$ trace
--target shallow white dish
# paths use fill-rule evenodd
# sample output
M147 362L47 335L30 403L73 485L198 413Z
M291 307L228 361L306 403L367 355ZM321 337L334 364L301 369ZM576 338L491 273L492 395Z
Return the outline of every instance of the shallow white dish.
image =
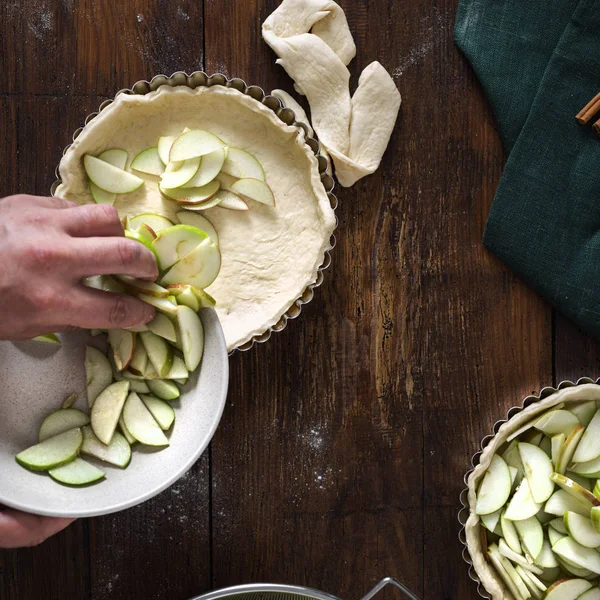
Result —
M217 427L225 405L228 385L228 356L224 336L214 309L203 309L200 313L205 332L205 352L200 368L192 375L179 400L172 403L176 411L176 422L168 435L171 446L159 452L136 444L132 449L132 459L128 468L122 469L85 457L106 472L106 479L93 485L79 488L60 485L44 473L31 472L17 464L14 457L20 451L36 443L39 427L45 416L60 407L63 400L72 392L82 392L74 406L88 412L85 390L84 348L87 343L101 347L106 336L90 337L86 332L62 334L62 347L32 342L0 342L0 387L2 394L0 401L0 504L37 514L55 516L87 517L113 513L141 503L167 488L188 471L207 447Z

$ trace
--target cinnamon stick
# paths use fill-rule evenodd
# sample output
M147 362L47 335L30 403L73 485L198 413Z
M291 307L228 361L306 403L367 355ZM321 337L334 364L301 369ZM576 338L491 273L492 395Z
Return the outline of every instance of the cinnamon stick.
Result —
M600 109L600 93L599 93L587 103L576 116L576 120L581 124L587 124L590 120Z
M598 119L593 125L593 129L595 133L599 136L600 136L600 119Z

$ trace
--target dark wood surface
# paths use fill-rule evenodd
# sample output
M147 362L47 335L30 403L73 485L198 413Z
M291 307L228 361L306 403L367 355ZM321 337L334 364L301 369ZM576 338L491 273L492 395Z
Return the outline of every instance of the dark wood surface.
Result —
M325 282L301 317L266 344L232 357L228 406L210 449L184 479L155 499L121 514L81 521L38 548L0 552L0 599L183 599L222 586L261 581L305 585L356 600L385 575L396 576L426 600L462 600L478 598L461 557L456 516L462 477L483 435L524 396L563 379L600 375L599 346L554 312L480 245L482 232L505 159L489 108L471 70L452 43L456 0L342 0L359 52L351 67L354 78L375 58L393 73L403 96L402 114L379 172L349 189L338 188L338 243ZM62 149L88 113L118 90L159 73L201 70L241 77L268 90L292 85L260 37L260 23L279 3L275 0L4 0L0 4L0 194L48 192Z

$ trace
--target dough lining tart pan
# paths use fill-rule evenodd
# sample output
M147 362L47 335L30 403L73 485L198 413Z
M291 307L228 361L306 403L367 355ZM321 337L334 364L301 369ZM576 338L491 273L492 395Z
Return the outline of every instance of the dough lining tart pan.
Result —
M195 90L197 94L221 97L235 95L242 100L241 104L249 105L277 126L273 128L277 133L281 127L287 131L288 139L295 141L292 149L299 155L303 155L306 162L311 164L310 176L302 167L295 170L303 173L306 179L312 179L313 190L318 188L320 198L315 206L315 213L325 208L330 226L326 228L327 234L321 243L322 247L312 264L298 279L296 287L288 299L280 300L280 308L272 313L272 318L264 320L265 326L257 324L248 335L240 337L239 341L234 342L235 336L228 336L227 325L224 321L225 336L230 339L229 348L230 353L236 350L247 351L255 344L266 342L274 331L281 331L286 327L288 320L299 317L303 305L311 301L314 296L314 290L323 283L324 271L331 263L331 252L336 242L333 232L337 226L337 219L334 212L337 207L337 200L333 192L334 180L330 173L330 166L327 157L321 151L317 140L309 136L309 129L304 123L297 121L293 110L284 107L278 98L266 94L260 87L247 85L243 80L237 78L229 79L224 75L219 73L209 76L203 72L196 72L190 75L183 72L177 72L170 76L158 75L150 81L139 81L129 89L119 90L114 99L103 102L98 111L89 115L85 121L85 125L77 130L73 136L73 143L77 140L87 126L123 94L131 96L144 96L151 93L155 97L158 89L166 86L173 88L173 92L189 95L191 90ZM64 149L62 162L56 170L56 180L51 188L51 194L55 195L63 182L60 171L65 163L65 156L82 142L83 137L75 145L71 144ZM211 209L222 213L232 213L230 219L239 218L237 211L227 211L219 209ZM264 208L262 205L253 205L247 214L256 213ZM126 202L127 196L123 196L123 202L118 197L117 204L120 212ZM211 221L211 215L217 218L217 214L209 210L206 215ZM247 294L251 289L240 286L239 289ZM143 210L143 203L141 212L162 212L159 210ZM298 253L302 251L302 245L298 239ZM146 145L152 145L156 143L146 139ZM265 284L261 283L259 289L265 289ZM216 88L215 90L198 89L198 88ZM86 143L88 144L91 135L87 135ZM311 227L306 227L303 231L309 232ZM303 148L301 153L296 152L299 147ZM218 303L219 310L219 295L215 292ZM221 304L223 312L228 308ZM138 200L132 198L132 202L137 204ZM65 186L70 185L65 177ZM158 135L169 135L168 131ZM235 140L228 142L235 146ZM67 193L67 199L74 199ZM258 309L264 308L258 302ZM310 277L305 276L310 269ZM224 261L227 255L224 248ZM265 152L271 150L265 146ZM270 177L267 171L267 182ZM226 97L220 102L225 103ZM209 129L208 123L204 128ZM240 95L249 97L244 99ZM124 106L122 100L119 105ZM107 144L114 146L114 142ZM308 282L304 288L304 281ZM218 128L215 133L219 134Z
M536 395L527 396L522 402L521 406L514 406L508 410L506 418L496 422L493 427L493 433L484 437L480 444L481 449L471 457L471 467L464 476L465 489L460 494L461 509L458 514L458 520L461 526L459 533L459 541L463 546L462 557L467 565L470 579L476 583L479 595L488 600L500 600L504 598L512 598L490 564L485 560L482 550L479 519L471 508L475 506L476 498L475 491L485 472L496 449L502 446L508 436L532 418L562 402L568 403L589 400L600 400L600 379L594 380L584 376L575 383L568 380L563 381L556 387L545 387Z

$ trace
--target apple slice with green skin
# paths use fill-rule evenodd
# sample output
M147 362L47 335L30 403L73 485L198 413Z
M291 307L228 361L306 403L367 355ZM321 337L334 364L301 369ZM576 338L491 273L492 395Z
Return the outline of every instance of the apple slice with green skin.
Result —
M273 207L275 206L275 198L271 189L265 182L260 180L247 178L248 179L240 179L231 186L231 191L240 196L245 200L250 199L265 205Z
M596 531L600 533L600 507L593 507L590 512L589 515L592 525L595 530Z
M50 333L52 334L45 334L32 338L31 341L46 343L48 344L61 345L61 341L56 334Z
M172 381L164 380L148 380L147 384L152 394L161 399L169 401L175 400L180 397L180 392L177 386Z
M136 294L137 298L156 308L162 312L168 315L175 317L177 313L177 306L172 303L168 298L158 298L144 294L140 294Z
M581 595L592 587L592 584L584 579L563 579L554 583L547 589L546 593L545 600L577 600Z
M149 359L157 373L161 378L166 376L169 372L173 364L173 350L163 338L149 331L139 334L148 355Z
M188 203L183 200L177 200L177 203L183 208L189 211L195 212L199 212L204 211L217 206L221 203L221 199L217 193L207 200L197 203Z
M589 491L567 477L558 473L552 473L550 479L589 510L594 506L600 506L600 501Z
M545 436L544 435L539 445L540 449L542 449L547 456L551 459L552 453L551 455L552 450L551 443L551 438Z
M512 467L516 468L518 473L516 478L513 482L513 487L520 484L521 481L524 476L524 469L518 448L518 440L512 440L502 455L503 458L509 467Z
M579 568L586 569L596 574L600 574L600 553L593 549L587 548L578 543L569 537L564 537L555 544L552 548L553 552L559 557L565 560Z
M577 600L600 600L600 588L596 587L589 590L577 598Z
M581 578L589 580L597 576L590 570L578 567L566 560L558 556L557 555L557 560L561 568L567 573L579 578Z
M126 437L117 431L114 432L112 439L109 445L103 444L96 436L90 426L83 427L83 443L81 449L81 453L94 457L102 461L125 469L129 465L131 458L131 450L130 445Z
M138 215L129 220L129 226L134 230L139 229L140 226L144 224L148 226L157 234L164 229L171 227L175 224L165 217L161 215L149 213Z
M590 548L597 548L600 544L600 533L596 532L592 524L591 520L576 513L568 511L564 516L564 525L572 539L583 546Z
M501 554L513 562L522 566L526 569L531 571L537 574L542 575L543 573L543 569L535 565L530 563L524 556L515 552L511 549L502 537L498 542L498 546L500 554Z
M556 465L558 461L560 454L561 448L563 447L566 437L564 433L560 433L555 435L551 439L551 459L553 464Z
M118 427L123 436L126 440L130 446L138 442L131 434L125 425L122 413L119 418Z
M597 458L600 457L600 410L597 410L584 432L572 458L575 463L588 462Z
M220 173L228 153L228 149L226 148L221 148L202 157L199 168L196 173L186 185L191 188L198 187L203 187L215 179Z
M183 258L204 241L210 241L207 234L201 230L195 227L187 225L177 225L162 231L153 243L154 249L158 255L162 269L167 269Z
M180 211L176 215L181 224L193 226L205 232L214 243L218 246L218 235L216 230L210 221L204 216L184 211Z
M544 539L542 550L535 561L535 565L544 569L554 569L558 567L558 563L554 554L553 554L551 546L548 539Z
M551 496L554 490L554 483L549 479L554 470L551 460L544 451L535 445L527 443L519 443L518 447L525 473L533 498L536 503L543 503Z
M84 155L84 167L89 178L99 188L107 192L117 194L124 194L133 192L143 185L144 181L138 177L122 169L117 168L110 164L90 155Z
M204 350L204 330L198 314L188 307L183 305L178 307L177 320L180 338L185 361L185 365L189 372L193 372L197 368L201 361ZM503 463L506 468L510 480L510 476L505 462ZM505 481L503 478L502 482L504 485Z
M168 287L169 291L171 291L176 298L178 304L187 306L196 312L200 310L201 306L199 298L192 290L192 286L186 285L173 285Z
M229 147L228 157L222 167L222 172L238 179L252 178L258 180L265 181L265 173L261 164L255 156L241 149Z
M228 190L219 190L215 197L218 201L218 207L231 210L244 211L250 210L246 201L238 194Z
M544 434L536 430L530 430L522 435L519 440L520 442L532 444L532 445L539 446L544 436Z
M157 147L157 151L159 155L159 158L166 168L169 163L169 157L172 145L175 140L177 136L164 136L159 138Z
M527 479L523 479L513 496L508 505L505 514L505 518L515 521L518 520L523 520L533 516L540 510L541 504L534 502Z
M524 520L514 521L514 525L516 529L522 545L526 552L535 560L539 555L542 549L544 540L544 532L541 524L535 516Z
M523 581L530 593L531 593L531 597L535 600L543 600L543 592L536 586L532 580L528 571L524 569L521 565L517 564L515 567L516 572L517 572Z
M142 395L140 398L159 426L164 431L169 431L175 420L175 413L172 407L164 401L153 396L149 395Z
M148 328L150 332L171 342L176 343L177 341L177 335L175 326L171 320L166 315L159 313L157 313L152 321L148 322Z
M178 304L185 304L193 308L192 304L187 304L187 302L180 302L179 298L183 295L187 295L189 293L193 293L197 298L200 308L208 308L216 306L216 300L209 294L202 289L192 285L182 284L175 284L167 286L169 293L176 297Z
M141 236L146 239L147 242L152 243L157 236L156 232L152 228L146 224L141 224L138 228L133 230Z
M154 247L153 242L154 240L150 241L144 236L137 231L133 231L126 229L124 232L125 237L141 244L149 250L155 257L159 269L163 268L160 262L160 258Z
M49 474L55 481L72 486L78 486L87 485L99 481L105 477L105 473L95 466L80 458L75 458L74 460L64 465L49 470Z
M151 281L146 281L123 275L118 275L117 277L123 284L126 290L134 294L140 293L161 298L161 297L166 298L169 294L167 289Z
M563 534L552 528L548 528L548 539L550 543L552 546L565 536L566 538L566 534Z
M213 198L219 190L221 184L219 180L214 180L202 187L194 188L177 188L173 189L165 188L161 185L159 187L161 193L169 199L174 200L182 205L186 205L187 208L192 208Z
M574 464L571 469L572 472L577 474L591 479L595 479L600 477L600 457L588 462Z
M111 366L109 360L101 351L94 347L87 345L85 355L85 366L87 385L87 392L88 404L90 409L98 395L111 384L113 379Z
M510 472L506 463L500 456L494 455L484 476L477 494L476 514L481 515L489 514L504 506L509 497L512 485Z
M576 473L570 471L566 471L565 476L581 486L591 492L593 488L593 481Z
M159 176L163 174L165 170L165 166L161 160L159 154L157 147L152 147L144 150L137 155L133 160L131 164L132 169L140 172L156 176Z
M136 344L134 355L128 368L134 375L142 376L145 371L147 367L148 361L148 355L145 348L144 343L140 344Z
M192 285L203 289L209 287L217 277L221 267L221 254L218 247L207 237L205 240L184 257L173 265L162 277L161 282L163 285L184 284Z
M598 480L597 480L595 484L592 492L596 498L600 499L600 479Z
M575 426L580 425L580 423L576 416L572 412L565 410L560 409L550 411L541 416L533 425L537 429L541 431L550 437L563 432L567 438Z
M488 547L488 554L492 562L503 580L516 599L521 600L527 600L531 595L520 577L510 562L505 557L501 555L496 544L493 544Z
M128 155L125 150L117 149L108 149L98 156L99 159L116 167L124 170L127 162ZM101 189L92 182L90 182L90 191L95 202L99 204L106 204L113 205L116 198L116 194L107 192Z
M187 381L188 378L174 378L173 381L178 384L182 386L186 385Z
M128 367L134 355L136 343L136 334L132 332L120 329L116 329L108 331L108 340L112 350L115 363L118 370L122 371Z
M16 455L16 461L21 465L31 470L38 471L48 470L62 465L74 460L77 456L82 444L83 438L81 429L73 429L43 441L23 451Z
M566 511L572 511L587 517L589 517L590 511L590 504L587 502L580 501L565 491L561 489L553 493L553 494L546 503L544 509L546 513L563 517Z
M591 421L597 411L597 406L595 401L591 400L592 401L583 402L571 405L569 409L578 419L583 426L587 427Z
M91 424L93 431L100 441L106 445L110 444L126 399L129 392L130 382L127 380L111 384L98 396L92 408L91 417Z
M503 537L509 547L515 552L520 554L522 553L522 549L517 531L512 521L507 520L502 513L500 520L500 525Z
M182 134L174 141L169 154L169 161L173 162L189 160L193 158L201 157L226 147L223 141L216 136L209 132L204 130L190 130Z
M564 515L563 518L557 518L553 519L549 522L549 526L557 531L562 534L565 535L568 533L564 524ZM580 513L576 513L574 514L578 514Z
M160 185L162 190L170 190L184 187L192 180L200 168L202 158L193 158L183 162L182 166L178 169L174 171L167 170L161 177L161 181ZM191 184L186 187L192 187Z
M123 417L126 427L136 440L145 445L154 446L169 446L169 441L153 417L140 398L136 393L131 393L126 400L123 410Z
M52 413L47 417L43 421L39 431L38 437L39 443L45 440L70 430L82 427L86 425L90 422L90 417L85 413L77 409L71 408L66 409L60 409Z
M555 466L555 472L563 475L571 463L577 447L585 430L582 425L577 425L567 437L564 443L561 447Z
M492 513L480 516L480 519L483 525L488 531L493 532L500 521L501 513L502 515L502 509L498 509L498 510Z

